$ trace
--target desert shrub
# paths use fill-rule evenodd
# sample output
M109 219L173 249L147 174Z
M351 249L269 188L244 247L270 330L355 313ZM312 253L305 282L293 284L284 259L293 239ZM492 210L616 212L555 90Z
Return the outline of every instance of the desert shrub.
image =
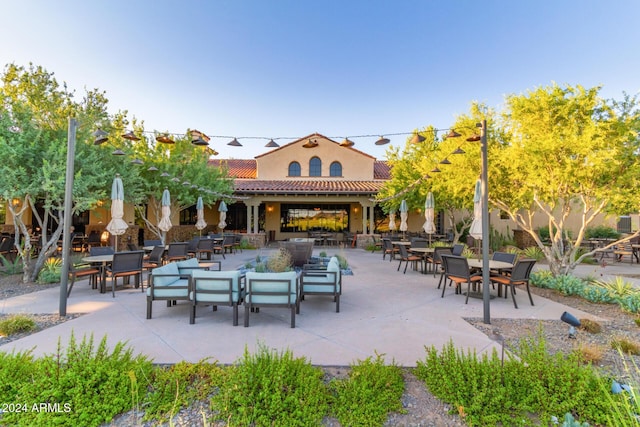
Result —
M290 252L284 248L280 248L279 250L269 257L266 264L268 269L273 272L281 272L290 271L293 265L292 256Z
M294 358L289 350L279 353L260 346L255 354L250 354L246 349L242 359L235 366L227 367L219 392L212 397L212 407L229 425L244 426L288 426L319 425L323 417L327 414L329 394L323 382L323 373L321 369L314 367L304 358Z
M360 360L352 366L347 379L332 380L330 387L334 394L333 411L342 425L357 426L370 426L383 425L389 413L401 410L402 406L401 398L404 391L404 382L401 369L395 364L385 365L384 358L377 354L375 358L370 357L364 360Z
M608 403L611 409L607 414L608 425L612 426L627 427L636 427L640 426L640 395L638 392L640 384L640 369L633 358L629 357L628 361L625 354L618 349L619 353L619 357L626 373L624 377L630 379L630 383L627 383L625 389L616 381L612 379L610 383L603 383L602 386ZM619 389L615 390L616 382Z
M617 276L611 281L595 280L589 283L595 286L605 289L612 299L623 298L633 294L639 292L633 285L633 284L627 281L621 276Z
M338 262L341 269L345 269L349 267L348 262L346 258L342 255L340 254L336 254L334 255L338 260Z
M520 253L523 258L532 259L536 259L534 260L539 261L544 260L545 256L543 252L539 247L535 246L533 246L522 249Z
M28 315L20 314L14 314L0 320L0 334L7 336L25 332L29 332L33 331L36 327L36 323L32 317Z
M464 353L455 349L450 342L440 353L434 348L428 349L426 360L417 362L416 375L424 380L431 393L453 406L469 425L534 425L533 413L538 420L549 420L559 414L572 413L580 419L595 423L604 423L609 406L604 401L604 391L599 391L603 380L592 367L583 365L580 353L573 352L566 356L561 353L550 354L546 346L542 329L536 335L521 341L516 353L517 357L508 357L503 366L495 350L489 355L478 356L473 352Z
M6 275L12 275L21 273L23 270L23 265L21 257L16 257L12 260L9 259L2 255L0 255L0 261L2 265L2 273Z
M595 364L599 363L602 359L604 355L604 350L601 346L584 343L581 343L576 350L578 352L583 363L591 364Z
M59 411L32 411L3 414L2 422L9 425L42 426L58 425L79 426L98 426L111 420L114 416L134 407L145 394L146 388L138 385L138 379L146 380L151 370L151 363L145 356L139 355L134 357L131 349L125 348L125 343L118 342L110 353L107 348L105 336L96 348L92 337L85 338L78 344L73 334L64 352L59 341L57 352L39 359L35 364L32 378L18 386L14 401L25 403L30 407L44 402Z
M618 350L624 354L631 355L636 355L634 356L640 355L640 343L637 342L624 337L614 337L611 342L611 348Z
M37 282L40 283L55 283L60 282L62 263L62 259L60 258L51 257L46 260L41 270L38 275Z
M210 363L205 360L201 360L197 363L180 362L169 367L159 367L153 370L149 387L149 391L145 401L146 411L143 419L164 422L168 420L181 409L187 407L197 401L206 400L222 381L223 371L216 363Z
M580 319L581 326L580 327L581 329L590 333L595 334L600 333L602 330L602 326L596 321L589 319L584 318L586 319Z

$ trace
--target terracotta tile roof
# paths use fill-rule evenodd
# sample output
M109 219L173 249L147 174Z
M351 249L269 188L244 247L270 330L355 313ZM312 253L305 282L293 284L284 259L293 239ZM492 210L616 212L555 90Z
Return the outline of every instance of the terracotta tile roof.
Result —
M391 168L389 164L385 161L374 161L374 179L388 180L391 179L391 174L390 172Z
M214 167L227 167L230 176L240 179L255 179L257 175L257 164L256 160L248 159L209 159L208 165Z
M334 180L250 180L238 179L234 183L236 193L240 193L298 194L312 193L313 194L374 194L378 192L384 183L383 181L356 181Z

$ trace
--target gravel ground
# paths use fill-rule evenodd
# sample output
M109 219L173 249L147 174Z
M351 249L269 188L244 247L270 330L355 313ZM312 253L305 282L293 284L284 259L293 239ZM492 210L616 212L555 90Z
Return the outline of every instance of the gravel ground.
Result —
M638 316L626 314L613 305L594 304L580 298L564 296L553 291L533 287L532 293L554 300L608 321L601 322L602 333L593 334L580 330L575 339L568 339L568 325L559 320L543 321L524 319L492 319L492 325L485 325L481 319L465 319L488 336L500 335L504 340L505 348L509 350L517 347L519 341L536 333L542 324L549 351L554 352L567 352L579 345L599 349L602 359L595 365L623 380L626 374L621 364L619 355L610 347L612 337L626 337L638 343L640 328L633 322ZM451 407L433 396L413 374L410 369L404 369L405 392L402 398L404 410L402 414L390 414L386 426L424 427L431 426L454 427L467 425L456 415L449 414ZM203 413L208 419L211 414L206 403L200 402L180 412L174 418L171 425L181 427L203 426ZM11 297L59 285L20 284L17 276L9 277L0 277L0 300ZM151 426L157 424L140 422L143 413L132 411L121 415L108 425L112 427L139 426ZM33 316L38 325L38 331L74 317L61 318L54 314L38 314ZM323 367L328 379L347 375L349 367ZM322 426L339 427L340 423L336 419L326 418ZM0 337L0 344L20 338L24 335ZM634 360L640 366L640 357L636 356ZM224 426L225 422L218 422L213 426ZM0 319L5 315L0 314Z

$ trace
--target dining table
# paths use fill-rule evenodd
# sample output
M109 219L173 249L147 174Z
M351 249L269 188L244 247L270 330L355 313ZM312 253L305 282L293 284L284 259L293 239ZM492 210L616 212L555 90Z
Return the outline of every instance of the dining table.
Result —
M513 268L515 265L504 261L493 260L488 260L490 270L504 270ZM483 259L469 258L467 261L470 269L476 269L482 271L483 269ZM483 299L483 292L471 292L469 295L470 297L474 298ZM498 292L498 296L502 296L500 292ZM493 296L490 297L493 299Z
M409 247L409 251L422 257L423 259L423 263L424 267L422 273L425 274L427 273L426 265L427 265L427 258L435 252L435 248L431 247L420 247L412 248L414 247L410 248Z
M106 269L109 264L113 262L114 254L105 254L103 255L96 255L83 257L81 260L84 262L91 264L98 264L100 271L100 293L106 293Z

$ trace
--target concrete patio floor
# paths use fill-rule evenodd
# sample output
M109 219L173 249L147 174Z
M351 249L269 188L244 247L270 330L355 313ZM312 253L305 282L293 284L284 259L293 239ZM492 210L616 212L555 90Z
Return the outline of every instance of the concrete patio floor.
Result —
M103 294L91 289L86 280L76 283L67 304L67 312L85 314L77 318L1 346L0 351L25 350L32 349L35 356L56 351L59 339L65 346L73 332L78 341L84 335L93 334L96 342L106 335L110 347L118 341L127 341L136 353L144 353L156 363L194 362L206 358L225 364L233 363L243 356L246 347L251 353L260 345L281 350L290 349L295 357L306 357L313 365L344 366L378 353L402 366L414 366L426 356L425 346L439 349L451 339L457 348L488 352L500 346L463 319L483 317L483 301L471 298L466 305L463 296L454 294L452 288L448 288L443 299L437 285L439 278L408 269L406 274L396 271L398 261L383 260L379 252L374 254L360 249L316 248L314 256L324 249L329 255L340 252L347 258L354 274L343 278L343 290L340 313L335 313L335 304L327 297L309 296L302 302L295 329L289 328L289 310L279 308L263 309L250 315L250 327L244 328L242 318L244 310L241 305L239 326L232 326L232 308L220 306L215 312L209 307L198 307L196 323L189 325L189 306L185 301L167 309L165 301L154 302L152 319L146 320L146 294L137 289L118 290L114 299L110 292ZM531 306L522 291L516 296L520 309L515 309L511 299L497 298L491 300L490 318L560 319L561 314L567 309L576 317L594 317L549 300L534 295L535 306ZM0 313L59 313L59 288L53 288L0 301ZM618 263L608 266L580 266L578 274L608 277L640 271L638 264ZM227 256L222 265L224 270L236 269L260 254L267 255L270 249L250 250Z

